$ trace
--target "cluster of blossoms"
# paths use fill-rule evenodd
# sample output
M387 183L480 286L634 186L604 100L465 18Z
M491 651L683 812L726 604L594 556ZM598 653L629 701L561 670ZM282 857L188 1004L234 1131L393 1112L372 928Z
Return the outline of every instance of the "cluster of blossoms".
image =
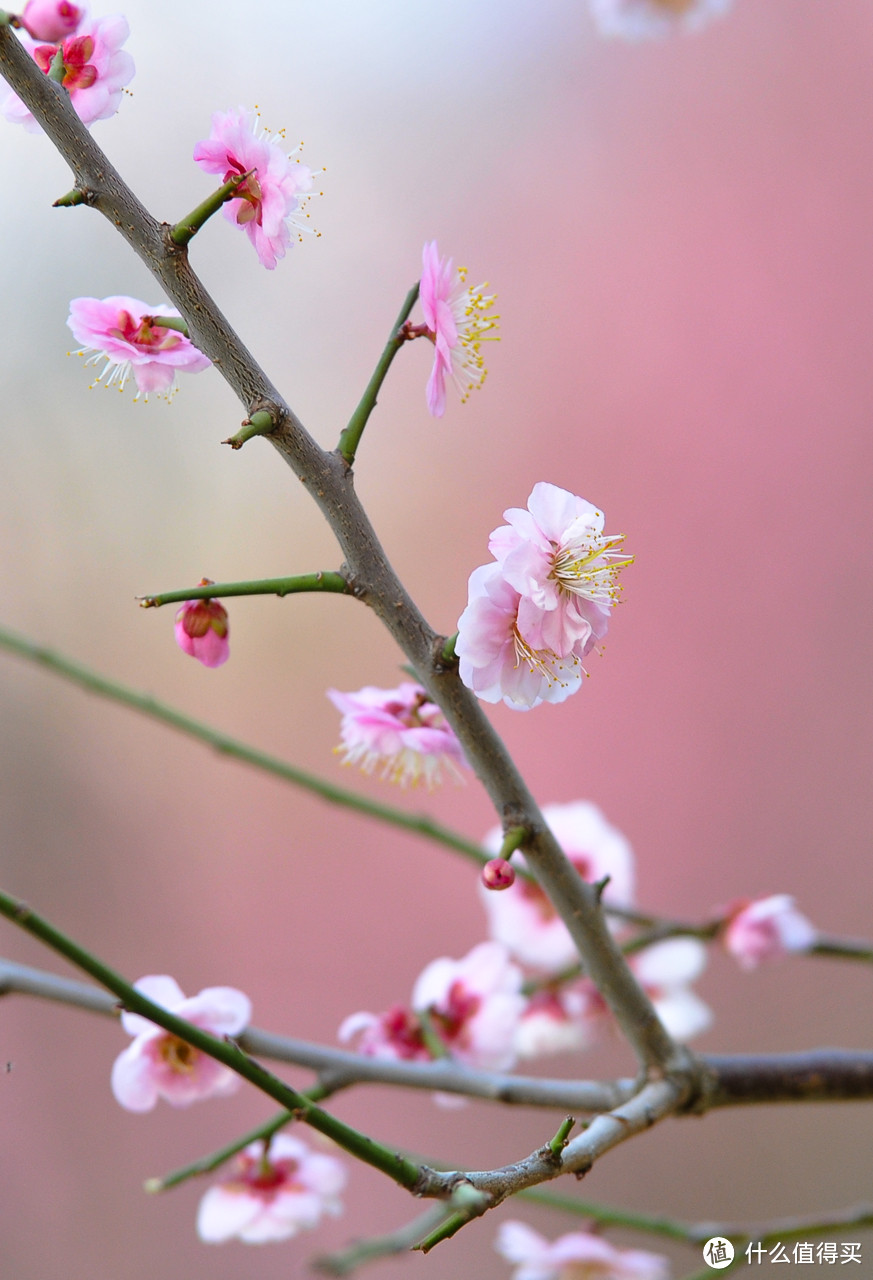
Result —
M669 1266L665 1257L640 1250L618 1248L594 1233L579 1231L566 1234L551 1242L522 1222L512 1220L501 1223L494 1246L504 1259L515 1265L512 1280L668 1280Z
M624 535L605 535L603 513L586 500L550 483L535 484L525 510L513 508L503 512L508 524L493 531L488 545L495 562L476 569L469 579L468 605L460 617L455 645L462 681L486 702L502 701L513 709L529 709L543 702L562 702L580 687L585 671L582 661L606 633L610 612L620 597L619 571L633 560L621 550Z
M30 0L18 21L24 30L21 39L22 44L43 72L47 75L60 52L63 63L63 85L77 114L86 126L116 114L125 87L133 77L135 68L132 57L121 47L130 33L126 18L118 15L87 21L84 7L57 0ZM0 104L0 111L10 122L23 124L29 132L38 132L40 127L28 109L15 93L9 92Z
M485 294L486 284L470 288L466 283L466 268L454 269L452 259L439 257L437 245L434 241L424 245L419 297L426 325L415 334L428 337L434 344L434 363L426 388L427 407L434 417L442 417L445 411L447 376L452 378L464 403L473 390L481 388L487 373L481 349L484 340L498 340L495 332L499 317L489 313L495 301L495 295Z
M578 959L572 939L544 893L532 882L522 877L499 894L482 891L491 939L476 946L462 960L438 959L426 967L414 986L410 1006L395 1005L381 1015L363 1012L350 1015L339 1029L342 1042L355 1041L358 1051L374 1057L424 1061L447 1055L467 1066L487 1070L507 1070L520 1058L586 1047L612 1022L606 1005L591 980L566 975ZM591 803L545 806L544 815L565 853L583 878L593 883L609 877L603 901L615 907L631 908L633 896L633 855L626 840ZM650 946L633 959L634 969L671 1034L683 1041L705 1029L712 1019L708 1008L688 987L705 966L706 948L695 939L676 939ZM485 838L486 849L500 847L498 828Z
M691 32L726 12L733 0L589 0L592 15L601 33L606 36L634 40L669 36L675 32Z
M212 1187L202 1199L196 1226L202 1240L215 1244L236 1237L250 1244L283 1239L316 1225L323 1215L342 1212L338 1196L347 1179L343 1165L332 1156L312 1152L303 1141L280 1133L266 1143L254 1143L238 1155L232 1176ZM240 1076L184 1040L135 1013L122 1012L122 1026L134 1040L115 1060L110 1083L117 1101L127 1110L140 1113L152 1110L160 1097L178 1108L211 1097L227 1096L241 1084ZM187 999L174 979L167 975L148 975L135 983L135 988L150 1000L203 1031L220 1038L239 1035L251 1021L250 999L235 988L219 987L203 989L198 995Z
M367 686L352 694L328 689L327 695L342 716L340 732L341 744L335 750L343 756L343 763L358 765L365 773L378 772L379 776L402 785L423 781L430 789L446 775L462 780L461 766L466 767L466 761L459 743L439 707L430 700L425 690L414 682L405 682L394 689L385 689Z

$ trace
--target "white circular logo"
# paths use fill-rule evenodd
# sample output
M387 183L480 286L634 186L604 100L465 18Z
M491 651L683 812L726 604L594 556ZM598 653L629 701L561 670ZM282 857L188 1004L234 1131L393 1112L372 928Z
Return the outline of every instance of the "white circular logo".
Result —
M704 1243L702 1251L704 1260L711 1269L722 1269L730 1265L734 1258L734 1248L730 1241L722 1237L712 1237Z

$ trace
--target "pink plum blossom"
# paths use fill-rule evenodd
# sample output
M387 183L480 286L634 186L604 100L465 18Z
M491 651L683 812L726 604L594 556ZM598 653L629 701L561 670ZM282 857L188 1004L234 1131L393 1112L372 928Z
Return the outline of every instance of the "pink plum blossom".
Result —
M174 629L177 643L184 652L195 658L208 668L217 668L229 659L229 627L227 610L216 600L210 599L186 601L177 612ZM200 585L211 585L210 580L203 579Z
M68 0L28 0L20 17L21 24L35 41L57 43L74 34L85 14L84 8L68 2Z
M65 68L63 83L68 92L75 111L86 126L116 114L124 88L134 76L134 63L130 55L121 48L129 33L127 20L119 15L93 20L64 40L61 46ZM39 132L40 126L17 95L10 93L3 101L0 110L8 121L23 124L28 131ZM26 35L22 35L22 43L44 73L48 73L57 52L55 44L36 43Z
M633 40L664 37L676 32L690 32L703 26L712 19L725 13L733 0L590 0L591 14L602 35Z
M219 175L223 183L239 175L254 171L236 190L236 196L224 205L224 216L245 231L254 247L261 264L273 270L291 243L290 225L298 232L311 230L302 214L301 193L309 192L312 186L311 170L284 152L280 138L261 128L256 114L241 107L236 110L215 113L212 117L212 129L208 138L196 144L193 159L205 172Z
M466 286L466 269L454 270L452 259L440 258L435 240L423 246L423 266L419 296L429 337L434 344L434 365L427 385L426 396L429 412L436 417L443 417L446 400L446 377L451 375L464 403L472 390L480 388L487 374L481 352L481 343L486 340L496 340L497 316L488 315L496 296L484 294L485 284L472 288Z
M568 931L544 892L532 881L518 876L514 885L498 894L479 891L487 914L489 935L505 946L516 960L540 972L555 973L578 961L578 954ZM610 877L602 898L607 905L628 908L634 903L634 859L632 849L624 836L608 822L595 805L585 801L543 806L543 815L559 844L581 877L591 884ZM485 836L484 845L489 852L499 852L502 839L501 827L495 827ZM520 866L525 866L523 854L515 853L512 860Z
M178 1037L164 1030L139 1014L123 1011L121 1019L124 1030L135 1039L115 1060L111 1081L113 1094L122 1107L135 1112L146 1112L154 1107L160 1096L174 1106L186 1106L200 1099L232 1093L240 1084L240 1077L230 1069ZM166 975L148 975L134 984L135 988L150 1000L202 1030L220 1037L236 1035L247 1026L251 1015L251 1002L241 991L226 987L206 988L194 997L186 998L173 978Z
M460 961L444 957L431 962L421 973L412 991L411 1012L397 1005L381 1016L365 1013L351 1014L340 1027L339 1038L343 1043L357 1037L358 1052L387 1059L428 1060L435 1056L427 1040L434 1035L447 1055L467 1066L487 1070L507 1070L515 1060L514 1040L519 1019L525 1007L525 997L521 994L522 974L503 947L494 941L478 944Z
M470 576L468 587L468 603L459 620L455 651L459 659L459 674L462 682L484 701L494 703L501 701L514 710L528 710L544 702L560 703L579 689L585 670L582 664L585 648L583 643L562 657L550 648L532 645L521 635L518 612L523 598L504 578L499 565L491 564L476 569Z
M124 296L111 296L101 300L87 297L72 299L67 323L74 336L83 346L77 354L89 356L85 363L91 365L103 358L106 363L94 382L110 386L117 384L121 391L132 373L138 389L135 401L142 393L147 401L150 392L170 397L174 391L177 371L198 372L209 367L211 362L178 330L155 323L155 317L179 318L179 311L162 305L153 307L136 299Z
M456 780L462 780L461 767L467 765L461 746L439 707L431 701L425 690L418 683L405 682L392 690L368 686L352 694L329 689L326 694L341 713L341 745L335 749L342 755L344 763L357 764L366 773L378 772L380 777L404 785L424 781L429 789L441 781L444 773Z
M744 969L751 970L766 962L778 960L791 953L802 953L814 946L818 936L817 930L805 916L796 909L793 897L780 894L753 900L743 900L732 907L723 937L725 947Z
M324 1214L337 1215L343 1211L339 1196L348 1177L342 1163L333 1156L314 1152L301 1139L279 1132L267 1144L259 1141L245 1148L236 1158L232 1176L211 1187L202 1198L198 1211L197 1232L205 1243L223 1243L235 1237L246 1243L255 1244L283 1240L316 1226Z
M640 1250L617 1248L599 1235L582 1231L565 1234L552 1242L520 1221L508 1220L501 1224L495 1242L495 1248L505 1260L515 1265L512 1280L626 1280L668 1280L670 1266L664 1257Z
M604 514L584 499L554 485L542 481L533 487L526 510L512 508L503 512L508 524L492 532L488 547L500 566L502 576L520 595L517 628L524 641L534 650L548 649L561 658L574 653L584 656L606 632L610 611L620 597L619 571L633 560L620 549L625 535L604 535Z

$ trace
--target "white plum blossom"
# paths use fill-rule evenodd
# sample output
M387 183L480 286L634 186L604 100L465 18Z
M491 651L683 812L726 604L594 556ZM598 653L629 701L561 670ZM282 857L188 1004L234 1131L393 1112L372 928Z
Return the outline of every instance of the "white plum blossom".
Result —
M569 933L543 890L529 879L518 876L514 884L497 894L479 890L486 911L490 935L505 946L516 960L540 972L555 973L578 961L578 953ZM609 881L603 893L603 902L618 907L631 908L634 898L634 856L630 845L620 831L608 822L598 807L586 801L543 806L543 816L562 849L584 880L594 884L609 876ZM484 845L489 852L499 852L502 839L501 827L495 827L485 836ZM515 853L512 862L519 867L525 867L524 854Z
M751 900L745 900L734 905L723 935L723 945L745 970L751 970L766 962L778 960L789 954L806 952L816 943L818 932L808 919L796 909L793 897L782 894Z
M683 1043L706 1030L712 1024L712 1012L702 999L690 989L690 984L700 976L706 966L707 954L705 945L696 938L680 937L658 942L631 956L630 965L638 981L649 996L661 1021L670 1036Z
M568 1233L551 1242L521 1221L510 1220L501 1224L495 1242L495 1248L505 1260L515 1265L511 1280L668 1280L669 1268L667 1260L662 1256L639 1250L617 1248L599 1235L583 1231Z
M589 0L592 16L602 35L632 40L665 37L677 32L691 32L700 28L714 18L723 15L730 7L732 0Z
M516 1056L514 1044L518 1021L527 1003L521 992L522 973L499 943L484 941L459 960L442 957L430 963L419 976L413 990L410 1011L396 1005L382 1016L363 1012L350 1015L339 1028L340 1041L357 1040L358 1051L374 1057L427 1061L435 1056L429 1040L434 1036L444 1054L468 1066L485 1070L505 1070L512 1066Z
M197 1233L205 1243L223 1243L235 1237L250 1245L283 1240L316 1226L324 1214L337 1215L343 1211L339 1195L348 1179L341 1161L330 1155L313 1152L301 1139L280 1132L267 1143L259 1141L247 1147L236 1158L232 1176L212 1186L201 1199L197 1219Z
M134 1040L115 1060L111 1080L114 1096L124 1109L136 1112L150 1111L161 1096L173 1106L185 1106L207 1097L228 1095L239 1087L242 1079L232 1070L183 1040L138 1014L126 1011L121 1014L122 1027ZM247 996L234 988L218 987L204 989L196 997L186 998L173 978L167 975L147 975L134 984L137 991L176 1016L217 1037L236 1036L249 1024L252 1005Z

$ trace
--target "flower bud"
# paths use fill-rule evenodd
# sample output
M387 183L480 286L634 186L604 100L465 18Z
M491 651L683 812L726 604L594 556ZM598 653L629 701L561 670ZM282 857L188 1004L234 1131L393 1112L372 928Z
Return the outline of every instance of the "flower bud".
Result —
M57 43L74 34L84 14L83 8L63 0L28 0L20 19L23 26L34 39L51 43Z
M511 886L515 881L515 871L507 860L498 857L490 860L483 866L481 877L482 883L487 889L496 891L503 890Z

